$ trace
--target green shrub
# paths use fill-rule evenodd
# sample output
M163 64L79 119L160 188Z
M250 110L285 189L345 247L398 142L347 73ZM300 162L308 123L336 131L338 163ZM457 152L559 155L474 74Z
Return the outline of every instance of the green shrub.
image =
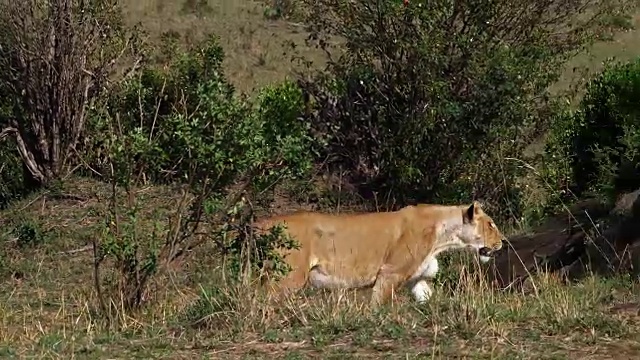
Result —
M12 233L17 239L17 245L20 247L36 247L41 245L47 241L47 235L43 231L40 226L40 225L35 222L28 219L21 219L15 223Z
M301 11L299 3L295 1L289 0L263 0L264 4L264 12L263 10L264 17L270 20L284 19L291 20L297 20L301 15Z
M329 140L322 154L331 171L349 170L349 179L366 196L391 193L402 203L419 201L438 202L467 202L474 198L483 198L497 218L515 218L522 209L521 192L515 180L522 175L522 168L508 158L523 158L523 150L546 126L550 108L548 86L556 80L565 60L592 38L594 28L582 22L584 13L578 1L551 1L537 4L538 10L530 11L531 2L523 0L514 2L498 1L412 1L406 7L400 1L364 2L322 0L305 2L311 10L309 31L318 45L339 56L329 63L328 70L303 83L314 104L310 116L315 132L327 136ZM342 37L346 43L344 52L333 52L329 45L333 36ZM562 26L571 29L565 37L552 36ZM540 15L545 13L557 14L552 20Z
M550 122L550 127L545 139L544 150L538 157L540 168L539 178L537 180L545 196L540 202L542 208L538 210L538 220L548 214L556 213L562 205L567 205L574 202L577 198L573 191L575 185L574 180L573 165L575 157L572 142L576 135L575 112L565 106L554 113Z
M154 147L135 155L137 164L143 165L145 178L158 182L182 182L190 164L185 157L185 152L195 146L208 146L224 148L224 154L218 154L216 159L233 158L227 166L243 167L256 165L237 161L252 158L269 159L285 170L287 176L299 176L311 167L310 154L307 148L310 144L309 125L300 120L304 104L301 91L290 81L260 89L255 105L235 95L234 87L225 79L221 66L224 54L216 39L211 38L186 53L169 55L173 57L166 72L149 67L142 70L140 76L124 82L101 110L108 114L98 114L94 119L92 132L97 135L93 146L99 148L105 145L112 133L107 119L114 119L118 113L117 126L112 130L125 134L144 134L151 141L147 144ZM92 160L95 166L104 169L106 151L101 151L102 156ZM274 181L274 171L266 169L261 181ZM177 136L186 136L186 131L192 132L189 139ZM292 167L286 167L287 163L297 165Z
M94 143L105 150L93 161L113 185L112 198L104 229L96 259L98 265L108 258L113 260L120 276L119 281L108 286L124 299L126 309L136 308L141 303L148 280L161 265L173 261L207 241L213 241L221 252L229 256L235 280L245 280L252 277L261 264L272 263L275 275L287 273L273 247L295 247L295 241L279 240L280 234L254 235L250 226L253 218L253 204L269 200L268 193L278 183L304 176L311 167L312 141L308 125L300 120L303 104L301 90L289 82L261 89L255 103L236 95L222 69L224 54L215 37L211 37L184 53L176 54L166 72L146 67L123 84L93 116ZM140 213L135 188L145 177L154 181L173 182L182 194L168 220L154 223L154 230L149 233L139 226ZM106 297L99 295L102 310L111 319L116 319ZM128 193L124 200L117 196L119 187Z
M22 163L14 144L13 141L8 141L4 143L0 143L0 209L4 208L13 200L18 199L25 193L26 189L24 185Z
M621 191L634 190L640 186L639 169L638 164L640 157L640 58L630 63L610 66L596 79L588 85L586 94L580 105L580 111L576 115L576 135L574 141L576 187L577 191L591 190L601 194L613 195Z
M640 101L640 58L625 64L608 65L602 73L587 85L585 95L578 108L573 114L566 115L554 123L550 133L546 151L547 163L546 169L557 172L557 179L565 179L563 187L572 192L578 197L596 195L612 201L618 193L640 188Z
M18 199L26 193L27 189L24 181L22 161L17 150L15 139L10 136L4 137L0 134L0 209L4 209L12 200ZM12 107L10 101L10 95L9 84L0 81L0 133L10 125L10 120L13 116Z

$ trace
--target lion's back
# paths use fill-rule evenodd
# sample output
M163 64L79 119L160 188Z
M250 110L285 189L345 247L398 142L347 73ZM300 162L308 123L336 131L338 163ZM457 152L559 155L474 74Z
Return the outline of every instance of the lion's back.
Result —
M309 256L320 261L335 262L339 261L354 264L362 262L369 262L384 256L387 251L401 236L407 225L404 220L404 213L397 212L390 212L345 214L334 214L307 212L301 212L273 217L262 222L263 225L272 226L278 224L285 224L288 234L297 240L303 251L307 251Z

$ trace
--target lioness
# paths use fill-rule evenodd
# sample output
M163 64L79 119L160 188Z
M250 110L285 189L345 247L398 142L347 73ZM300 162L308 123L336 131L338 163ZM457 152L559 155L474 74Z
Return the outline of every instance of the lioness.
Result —
M437 255L446 250L469 248L477 249L482 261L488 261L491 255L502 248L503 236L490 216L483 211L479 203L474 201L471 205L451 206L422 204L405 207L397 211L372 213L334 215L310 212L302 212L268 218L255 224L259 231L265 231L277 224L284 224L289 235L299 242L300 248L282 255L293 270L275 286L279 289L297 289L307 285L319 288L340 288L351 289L373 286L371 302L376 305L386 302L397 287L406 283L417 302L423 303L433 292L426 280L435 277L438 270Z

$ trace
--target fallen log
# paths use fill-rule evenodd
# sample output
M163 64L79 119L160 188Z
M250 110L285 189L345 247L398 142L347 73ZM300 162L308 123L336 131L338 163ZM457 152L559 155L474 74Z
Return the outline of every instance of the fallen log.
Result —
M521 234L509 238L507 248L499 253L486 271L489 282L502 289L520 288L531 275L541 271L558 274L567 281L578 280L589 273L610 274L614 272L628 272L636 276L640 273L640 190L622 196L615 206L609 206L594 199L586 200L577 204L564 213L551 218L528 234Z

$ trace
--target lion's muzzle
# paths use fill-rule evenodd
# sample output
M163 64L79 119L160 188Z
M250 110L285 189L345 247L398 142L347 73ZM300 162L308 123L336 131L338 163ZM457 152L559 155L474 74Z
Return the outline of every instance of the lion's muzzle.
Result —
M488 257L492 257L504 247L505 242L504 241L499 244L495 246L492 248L487 247L483 247L478 250L480 256Z
M493 251L491 248L485 247L483 247L479 249L479 255L482 256L489 257L492 255Z

